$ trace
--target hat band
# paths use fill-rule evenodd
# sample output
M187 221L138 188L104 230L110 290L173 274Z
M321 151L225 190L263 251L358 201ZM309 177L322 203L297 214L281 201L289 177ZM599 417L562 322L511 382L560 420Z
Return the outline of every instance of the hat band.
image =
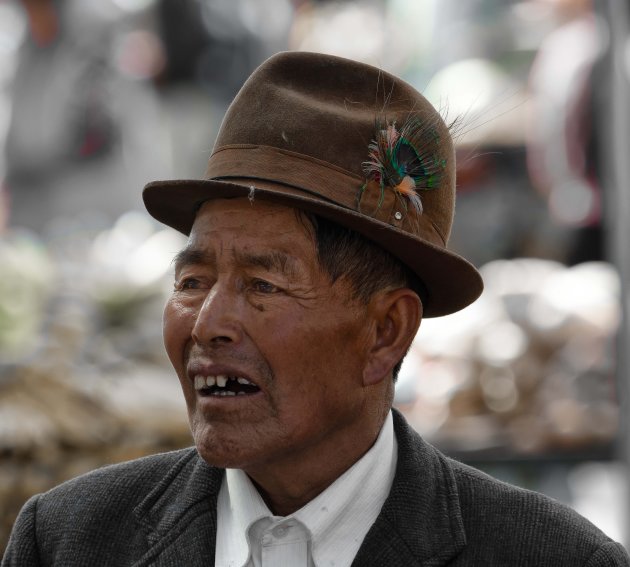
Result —
M424 219L418 227L418 219L410 219L408 215L401 213L393 192L389 192L383 197L379 191L360 191L366 185L366 179L324 161L302 154L269 146L246 144L222 146L210 156L206 172L206 180L232 180L239 183L250 180L255 184L256 180L276 184L287 185L319 198L323 198L333 203L364 214L398 228L410 229L409 223L415 223L415 232L420 228L420 235L430 241L444 245L444 239L440 237L432 223Z
M209 159L206 174L207 179L252 178L290 185L318 197L326 199L336 204L356 210L358 191L363 182L362 178L323 161L301 154L267 146L242 144L222 147L214 152Z

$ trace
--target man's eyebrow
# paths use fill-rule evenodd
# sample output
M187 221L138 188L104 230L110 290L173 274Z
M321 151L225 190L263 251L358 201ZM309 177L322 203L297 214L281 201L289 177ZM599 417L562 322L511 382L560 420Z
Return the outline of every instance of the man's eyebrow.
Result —
M236 252L235 256L237 263L245 266L258 267L268 271L275 272L287 275L293 275L297 269L297 264L296 259L285 253L278 251L271 251L262 253L246 252Z
M253 267L258 267L268 271L291 275L295 273L297 269L297 263L295 259L287 254L279 251L271 251L267 252L234 252L236 262L242 266ZM211 264L215 262L215 254L210 252L193 248L185 248L176 254L173 261L176 274L185 266Z
M213 261L215 257L214 254L205 251L187 247L183 249L175 255L173 262L176 274L185 266L206 264Z

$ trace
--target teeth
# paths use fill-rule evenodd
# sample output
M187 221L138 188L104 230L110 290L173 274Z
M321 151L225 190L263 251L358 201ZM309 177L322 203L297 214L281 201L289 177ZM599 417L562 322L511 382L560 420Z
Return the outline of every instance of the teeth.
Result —
M194 389L199 390L216 386L220 388L225 388L229 380L235 380L240 384L253 386L254 384L245 378L241 377L229 377L225 375L209 376L196 375L194 378ZM228 391L219 392L218 395L235 395L234 392ZM238 395L245 395L245 392L239 392Z

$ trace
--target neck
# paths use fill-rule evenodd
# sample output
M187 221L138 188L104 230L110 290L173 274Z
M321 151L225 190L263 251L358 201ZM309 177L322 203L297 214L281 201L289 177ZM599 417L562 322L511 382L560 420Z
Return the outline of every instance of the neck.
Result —
M385 420L386 413L371 427L364 425L356 431L348 432L341 441L337 438L333 441L323 454L320 450L309 459L287 460L281 464L274 462L273 466L245 470L256 486L259 492L272 513L278 516L284 516L294 513L320 494L362 457L374 444Z

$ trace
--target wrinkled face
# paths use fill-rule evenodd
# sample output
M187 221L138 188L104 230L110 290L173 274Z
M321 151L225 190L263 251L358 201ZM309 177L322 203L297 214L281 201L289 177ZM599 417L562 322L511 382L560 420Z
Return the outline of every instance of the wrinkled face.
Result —
M186 248L176 258L175 288L164 312L164 337L168 355L181 381L195 443L202 457L211 464L245 469L288 461L324 452L330 441L345 435L360 417L362 403L362 378L367 349L367 308L351 299L350 286L340 278L333 286L318 264L313 236L293 209L260 201L251 203L246 199L208 201L198 213Z

